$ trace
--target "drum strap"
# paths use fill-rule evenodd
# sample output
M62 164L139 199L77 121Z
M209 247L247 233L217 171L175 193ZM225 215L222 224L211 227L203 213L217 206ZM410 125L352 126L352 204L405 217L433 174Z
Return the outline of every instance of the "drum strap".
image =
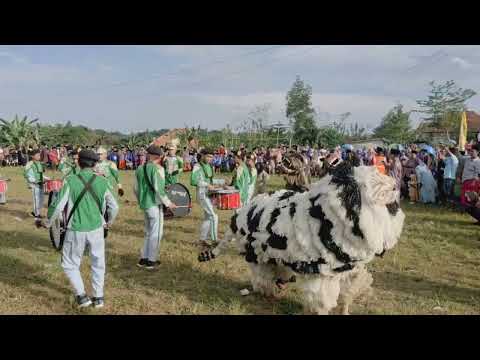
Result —
M147 184L151 191L153 192L155 198L156 192L147 174L147 164L149 163L145 163L143 170L144 170L144 177Z
M93 175L88 182L84 182L86 181L79 175L77 175L77 176L83 184L84 188L77 199L71 211L65 224L65 229L67 228L70 221L74 213L77 209L81 201L87 192L89 192L92 196L96 202L101 214L102 210L100 201L97 196L94 192L91 187L96 178L96 175Z

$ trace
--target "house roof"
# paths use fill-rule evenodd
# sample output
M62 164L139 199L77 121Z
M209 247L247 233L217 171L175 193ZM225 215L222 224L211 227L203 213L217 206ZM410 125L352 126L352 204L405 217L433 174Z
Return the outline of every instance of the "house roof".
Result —
M466 111L467 119L467 125L468 131L479 132L480 132L480 114L478 114L474 111ZM423 123L419 126L418 130L422 132L422 133L437 134L445 134L445 133L447 129L440 129L432 127L427 123Z
M471 131L480 131L480 115L473 111L468 111L466 112L467 116L467 120L468 130Z

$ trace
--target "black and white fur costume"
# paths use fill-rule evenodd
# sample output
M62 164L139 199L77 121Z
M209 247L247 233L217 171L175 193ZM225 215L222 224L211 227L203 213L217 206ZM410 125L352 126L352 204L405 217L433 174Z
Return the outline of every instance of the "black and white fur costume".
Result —
M215 248L200 254L199 261L207 261L217 257L232 240L236 240L239 250L250 266L253 289L266 295L274 295L277 289L275 285L279 278L283 283L296 278L296 284L303 292L302 299L307 311L326 315L339 304L343 313L348 313L348 307L356 296L370 288L373 279L364 266L377 255L382 256L385 251L394 247L400 237L405 216L396 202L398 190L393 179L378 172L375 167L353 167L346 162L337 166L332 172L313 184L308 192L301 193L283 190L270 195L259 195L232 217L230 228L225 237Z

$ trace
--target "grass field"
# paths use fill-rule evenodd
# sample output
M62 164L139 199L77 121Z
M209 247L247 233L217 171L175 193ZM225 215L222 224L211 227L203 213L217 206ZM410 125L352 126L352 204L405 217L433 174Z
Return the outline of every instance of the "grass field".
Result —
M199 206L194 206L193 214L186 218L166 221L160 256L162 264L157 271L149 272L136 267L143 241L143 215L136 205L132 189L133 172L121 172L121 178L127 193L120 201L120 214L107 240L106 307L102 310L89 310L79 311L74 308L71 290L60 266L60 254L52 249L47 230L35 228L33 218L28 215L31 211L31 195L21 175L21 169L0 169L2 175L13 179L9 185L8 204L0 207L0 314L265 314L302 314L302 308L298 301L295 289L288 289L280 300L269 300L253 293L243 298L238 291L249 286L246 263L232 250L212 263L197 263L198 250L194 244L198 237L198 229L202 216ZM396 248L369 265L374 277L374 294L360 299L351 307L352 314L480 314L480 230L468 216L440 208L406 204L402 205L407 217L402 238ZM219 211L221 235L226 228L231 211ZM89 290L89 258L84 258L82 269ZM272 178L270 189L279 189L282 184L281 178ZM182 182L188 184L187 173Z

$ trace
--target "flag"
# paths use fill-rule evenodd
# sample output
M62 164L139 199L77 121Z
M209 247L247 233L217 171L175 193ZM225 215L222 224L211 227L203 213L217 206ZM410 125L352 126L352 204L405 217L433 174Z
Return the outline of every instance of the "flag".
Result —
M460 130L459 137L459 147L460 151L465 151L465 146L467 138L467 119L466 112L463 112L461 118Z

